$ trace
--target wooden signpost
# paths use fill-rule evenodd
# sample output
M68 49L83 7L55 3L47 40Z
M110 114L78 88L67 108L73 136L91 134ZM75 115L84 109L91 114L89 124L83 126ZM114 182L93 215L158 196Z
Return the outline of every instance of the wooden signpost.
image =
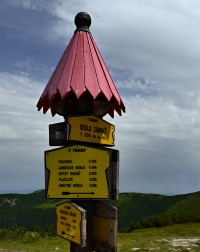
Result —
M97 142L101 142L101 138L103 138L102 142L105 144L105 139L107 139L107 145L114 145L114 126L102 120L95 117L74 117L67 120L70 121L70 132L77 132L77 136L75 133L71 134L73 141L64 133L68 131L66 128L68 124L61 124L50 126L51 131L49 135L51 140L56 145L61 142L65 142L65 147L45 151L45 172L46 198L74 199L73 203L64 203L58 206L56 210L57 214L57 235L71 242L71 252L101 251L112 252L117 252L117 228L118 224L117 217L117 209L101 201L93 200L88 202L88 199L118 199L118 187L119 151L113 149L97 146ZM97 133L95 138L91 137L96 146L77 144L81 142L87 143L82 133L84 127L92 131L97 128L101 128L103 132L107 133L107 137L102 133ZM95 120L95 124L91 124L88 118ZM77 137L79 142L74 143ZM98 127L96 122L101 122ZM56 140L56 135L59 136ZM89 142L92 140L89 137Z
M94 117L75 117L67 119L71 122L70 131L77 132L77 137L74 133L73 143L66 137L66 134L59 134L59 141L65 141L65 147L45 151L45 172L46 198L74 199L73 203L65 203L57 206L57 235L71 242L71 252L79 251L81 252L96 251L117 252L117 209L101 201L94 200L89 202L88 199L118 199L118 179L119 157L119 151L113 149L97 146L97 142L95 146L78 144L83 139L86 144L85 138L82 133L86 129L93 131L94 127L104 129L105 133L111 131L108 135L109 142L114 144L113 131L114 133L114 126L104 126L109 124L102 120L97 119L97 121L103 121L103 125L92 124L88 123L88 118L96 118ZM62 125L62 128L55 126L51 132L50 137L52 137L52 131L56 136L56 132L68 132ZM94 138L100 143L102 137L105 144L104 132ZM74 143L75 138L79 138L79 142ZM54 142L57 144L55 137ZM84 120L87 123L83 124Z
M120 116L122 111L125 112L125 107L91 34L89 28L91 24L91 18L86 12L76 14L75 21L77 28L70 42L53 73L37 104L38 110L42 108L45 114L49 108L53 115L58 114L64 117L64 122L49 125L49 146L61 146L63 147L45 151L44 155L45 163L45 178L46 198L66 199L71 200L61 204L56 207L57 220L57 235L69 241L70 241L70 252L117 252L117 228L118 224L117 215L117 210L118 209L100 200L104 199L117 200L119 188L119 151L111 148L114 144L115 140L115 126L102 119L107 113L113 118L115 110Z

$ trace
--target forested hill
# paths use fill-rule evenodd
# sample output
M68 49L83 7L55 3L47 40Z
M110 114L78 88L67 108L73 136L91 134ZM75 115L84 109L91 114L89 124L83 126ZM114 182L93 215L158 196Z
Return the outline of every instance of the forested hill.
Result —
M195 193L173 196L167 196L155 194L131 193L119 193L119 201L106 201L118 208L119 222L119 231L131 231L137 228L141 228L167 225L177 223L196 222L200 222L200 192L195 192ZM49 200L45 199L45 190L39 190L30 194L0 194L0 229L5 227L20 226L24 227L29 230L34 230L37 228L45 228L48 226L56 227L56 215L55 206L61 201L57 200Z
M177 223L198 222L200 221L200 192L196 192L188 194L172 196L167 196L155 194L131 193L121 193L118 201L114 205L118 208L119 214L119 227L121 231L131 231L138 228L154 227L156 226L158 227Z

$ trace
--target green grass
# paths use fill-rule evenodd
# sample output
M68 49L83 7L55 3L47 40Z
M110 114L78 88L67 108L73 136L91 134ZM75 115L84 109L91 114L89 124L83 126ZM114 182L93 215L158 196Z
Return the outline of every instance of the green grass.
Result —
M152 228L136 230L128 234L123 233L119 234L118 243L118 249L120 252L125 251L123 252L134 251L190 251L200 251L200 223L191 223L189 224L179 224L157 228ZM190 240L196 238L198 240Z
M121 252L140 251L138 252L147 251L158 251L162 252L169 251L191 251L193 252L200 251L200 223L191 223L187 224L179 224L157 228L152 228L136 230L130 233L118 233L118 251ZM43 239L28 235L30 236L21 240L0 240L0 252L2 248L3 249L16 250L20 251L43 252L47 251L51 252L55 251L62 252L70 252L69 242L63 239L58 237L50 238L43 238Z
M0 243L0 252L2 248L3 249L14 250L21 251L26 252L24 251L39 252L56 252L54 251L63 252L69 252L70 250L70 243L67 241L63 239L58 237L53 237L55 238L45 238L31 239L29 238L21 240L1 240Z
M59 204L66 202L68 200L47 200L49 201L45 201L44 203L34 206L37 208L45 209L54 208Z

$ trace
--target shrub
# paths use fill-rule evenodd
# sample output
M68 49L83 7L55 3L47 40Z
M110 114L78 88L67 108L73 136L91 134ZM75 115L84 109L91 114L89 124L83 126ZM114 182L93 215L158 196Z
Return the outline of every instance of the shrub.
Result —
M26 231L23 227L14 226L11 228L5 229L5 228L0 230L0 239L21 239L25 237Z

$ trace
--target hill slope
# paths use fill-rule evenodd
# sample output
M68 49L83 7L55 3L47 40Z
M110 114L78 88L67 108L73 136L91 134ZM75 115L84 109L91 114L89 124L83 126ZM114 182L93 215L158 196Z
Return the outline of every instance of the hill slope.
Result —
M166 196L155 194L131 193L119 193L119 201L106 201L118 208L119 220L119 231L130 231L136 228L158 226L160 226L177 223L194 222L200 221L200 192L199 192L189 194L173 196ZM56 226L56 214L55 207L61 200L49 200L45 199L45 190L40 190L30 194L0 194L0 228L9 227L16 225L22 226L30 230L34 230L37 228L43 228L49 226Z
M30 194L0 194L0 228L7 228L15 226L19 226L31 230L35 230L38 228L45 228L50 225L55 225L56 220L55 211L55 206L58 201L54 200L45 200L45 190L39 190L35 192ZM50 206L45 209L37 207L46 203Z
M120 194L120 200L113 204L118 207L119 215L119 226L120 230L129 231L140 228L169 225L171 224L193 222L200 222L200 192L197 192L188 194L172 196L166 196L154 194L128 193L124 194Z

